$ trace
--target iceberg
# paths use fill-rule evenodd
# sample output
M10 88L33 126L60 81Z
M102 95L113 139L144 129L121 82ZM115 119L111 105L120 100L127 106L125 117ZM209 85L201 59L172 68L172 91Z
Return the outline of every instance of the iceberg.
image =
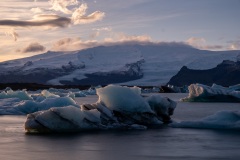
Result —
M17 98L21 100L32 100L31 95L30 97L26 90L18 91L13 91L12 89L8 88L7 87L6 91L2 91L0 94L0 99L11 98Z
M40 102L32 100L21 100L17 98L12 98L2 99L0 105L0 115L24 115L35 112L43 110L47 110L53 107L62 107L71 105L77 107L79 107L73 99L69 97L57 97L55 98L46 98Z
M75 97L84 97L88 96L81 91L77 91L79 92L75 92L73 93Z
M138 112L147 112L152 113L152 111L148 103L142 98L138 89L139 88L131 88L119 86L110 85L103 88L99 88L97 91L97 95L99 96L99 102L103 104L109 108L109 109L121 112L133 112L131 113Z
M174 101L166 97L162 97L159 95L153 95L151 96L146 98L147 101L151 108L154 112L155 113L159 116L157 117L161 117L163 122L169 122L171 120L170 116L173 115L174 110L176 107L177 103Z
M52 93L46 90L42 90L41 93L41 95L47 98L55 98L60 97L60 96Z
M30 101L25 101L14 106L15 109L25 114L31 113L43 110L45 110L49 109L53 107L62 107L71 105L77 107L79 107L78 106L74 100L72 98L68 97L57 97L55 98L50 98L44 99L44 100L40 102Z
M67 91L63 91L63 89L59 89L59 90L51 88L49 90L45 90L41 91L41 95L47 98L51 98L64 97L72 97L70 98L75 99L75 93L74 93L71 91L65 90Z
M73 105L58 108L54 107L47 110L40 111L28 114L27 119L25 123L25 128L27 132L65 132L80 131L96 129L104 130L109 129L145 129L148 127L157 127L161 126L165 123L171 122L171 116L176 106L176 102L173 101L168 98L161 97L160 95L156 95L145 98L141 96L141 89L137 87L131 87L133 88L112 85L108 85L107 87L101 88L96 89L96 93L99 97L98 102L91 104L84 104L79 107Z
M236 85L232 87L223 87L219 85L213 84L213 86L212 87L201 84L192 84L187 88L189 89L189 93L188 97L181 99L182 101L193 102L240 102L240 91L237 90L240 88Z
M18 98L7 98L5 99L1 99L0 102L0 115L22 115L23 113L19 111L14 108L14 105L22 102L23 101Z
M175 122L169 125L172 127L179 128L191 128L210 129L229 129L240 130L240 112L238 111L219 111L213 115L209 116L197 121L183 121L178 123L176 122Z
M102 128L103 130L104 128L105 127L100 124L100 114L97 110L85 111L80 110L80 109L73 106L68 106L64 107L58 108L55 107L50 109L46 111L42 111L36 112L27 116L27 120L25 124L25 129L29 132L70 132L78 130L90 130Z
M90 88L87 90L80 91L80 90L76 88L77 89L70 88L72 89L61 89L49 88L48 90L44 90L40 93L44 96L47 97L51 96L52 97L64 97L68 96L74 99L76 97L86 97L88 95L96 95L96 91L94 89Z

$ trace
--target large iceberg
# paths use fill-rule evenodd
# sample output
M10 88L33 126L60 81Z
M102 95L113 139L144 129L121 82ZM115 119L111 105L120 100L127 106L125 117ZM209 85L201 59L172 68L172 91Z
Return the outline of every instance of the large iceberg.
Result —
M27 119L25 123L25 128L27 132L64 132L79 131L95 129L145 129L148 127L155 127L162 126L162 124L171 122L171 116L176 106L176 102L173 101L168 98L166 98L156 95L144 98L141 95L141 89L137 87L128 88L120 86L110 85L103 88L99 88L95 91L99 97L98 102L91 104L84 104L77 108L72 106L68 106L59 108L51 108L47 110L28 114Z
M197 121L183 121L178 123L176 122L170 124L170 126L178 128L192 128L211 129L229 129L240 130L240 112L238 111L220 111L215 114L210 116L209 116Z
M201 84L192 84L188 87L189 91L189 96L180 100L184 101L193 102L195 101L200 102L240 102L240 96L239 85L231 86L227 88L228 87L223 87L219 85L213 84L213 86L212 87Z

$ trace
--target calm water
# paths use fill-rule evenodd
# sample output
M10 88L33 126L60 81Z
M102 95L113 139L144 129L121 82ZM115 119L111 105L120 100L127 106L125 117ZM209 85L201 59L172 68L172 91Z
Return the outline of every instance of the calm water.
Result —
M113 132L105 131L73 134L29 135L24 133L23 126L26 116L0 116L0 160L35 160L50 159L55 160L59 159L64 160L82 160L86 159L91 160L122 160L163 159L163 160L172 159L196 160L209 159L219 160L226 159L233 159L240 160L240 135L239 131L216 130L186 129L172 128L167 127L160 129L153 129L142 131L123 131ZM240 104L234 103L188 103L178 102L173 119L177 121L186 120L195 120L214 113L220 110L239 110ZM90 96L87 98L79 98L77 103L91 103L96 101L97 97L95 96ZM176 100L187 95L185 94L162 94Z

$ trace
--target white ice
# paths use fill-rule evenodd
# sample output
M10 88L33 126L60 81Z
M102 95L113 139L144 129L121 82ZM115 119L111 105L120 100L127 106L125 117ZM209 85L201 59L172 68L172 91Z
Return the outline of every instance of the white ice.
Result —
M6 91L2 91L0 94L0 99L11 98L17 98L21 100L32 100L32 99L29 94L28 94L26 90L18 91L14 91L11 89L10 89Z
M16 110L18 110L24 113L32 113L37 111L51 109L49 108L56 107L62 107L70 105L77 106L76 102L71 98L69 97L59 97L55 98L48 98L44 100L41 102L29 101L25 101L21 103L14 106Z
M236 86L231 88L222 87L222 86L214 84L212 87L201 84L192 84L188 87L189 93L188 97L182 99L182 101L240 101L240 91L235 90L238 88Z
M183 121L178 123L176 122L170 124L170 126L178 128L193 128L212 129L235 129L240 130L240 112L238 111L220 111L210 116L204 118L200 120L194 121Z
M76 107L66 105L59 108L54 107L47 110L36 112L28 115L27 119L25 123L25 128L28 132L32 132L32 130L40 132L49 131L57 132L66 131L81 131L87 129L145 129L149 126L157 126L161 125L170 121L170 115L172 115L177 103L167 98L163 98L160 96L152 96L146 99L141 96L141 89L137 87L128 88L120 86L110 85L103 88L98 88L97 92L99 99L96 103L92 104L83 104L81 107L75 106ZM60 101L59 104L63 104ZM62 97L65 98L70 98L68 97ZM46 106L49 102L45 104ZM44 100L43 102L49 99Z
M164 97L159 96L161 95L153 95L151 96L146 98L147 101L153 111L157 114L168 116L173 114L174 108L175 110L177 103L175 101L169 100L171 99Z
M135 87L131 89L130 89L126 87L111 85L107 86L106 87L97 89L97 94L99 97L99 102L102 103L108 107L109 109L118 111L123 112L149 112L151 113L152 111L149 105L139 93L140 93L140 88Z
M60 97L60 96L52 93L46 90L43 90L41 93L41 95L47 98L55 98Z
M49 51L43 54L21 59L4 62L2 63L0 72L4 73L15 68L22 68L27 62L32 62L33 65L25 66L23 70L31 72L34 69L39 68L60 69L64 66L69 65L70 62L75 65L85 66L84 68L76 70L64 76L53 79L48 82L51 84L61 84L60 81L63 80L73 81L73 79L78 79L80 80L86 78L85 74L89 74L99 72L121 71L127 64L135 63L139 61L144 61L141 67L143 71L144 75L141 79L123 83L129 85L142 85L146 86L151 85L159 85L166 84L180 69L184 65L192 69L209 69L215 67L224 60L235 60L240 51L214 51L200 50L192 48L191 47L176 43L163 43L155 44L140 45L123 45L103 47L97 47L80 51L66 52L55 52Z

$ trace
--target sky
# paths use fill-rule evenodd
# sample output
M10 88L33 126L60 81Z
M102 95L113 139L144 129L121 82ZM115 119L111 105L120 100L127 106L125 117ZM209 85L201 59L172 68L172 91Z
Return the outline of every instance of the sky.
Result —
M5 0L0 2L0 62L8 60L26 57L46 52L49 50L54 51L70 51L83 49L101 45L109 45L121 43L135 42L139 43L150 42L156 43L167 42L178 42L187 44L199 49L210 50L240 50L240 22L239 18L240 12L240 0Z

